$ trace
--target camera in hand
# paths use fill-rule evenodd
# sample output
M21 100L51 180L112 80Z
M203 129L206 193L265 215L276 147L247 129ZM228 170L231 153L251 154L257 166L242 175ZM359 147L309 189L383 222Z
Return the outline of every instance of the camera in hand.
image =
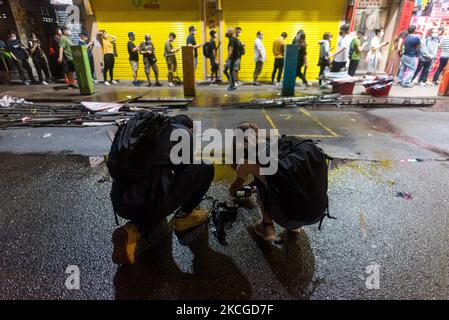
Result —
M237 198L246 198L251 196L253 191L251 186L245 186L235 192L234 196Z

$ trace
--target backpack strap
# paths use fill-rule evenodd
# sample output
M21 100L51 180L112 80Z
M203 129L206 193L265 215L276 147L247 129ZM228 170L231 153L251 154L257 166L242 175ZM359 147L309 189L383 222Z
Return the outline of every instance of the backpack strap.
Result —
M337 218L333 216L330 215L329 208L329 200L327 197L327 202L326 213L322 216L319 224L318 229L319 230L321 231L322 224L325 217L329 217L328 218L333 220L337 220Z

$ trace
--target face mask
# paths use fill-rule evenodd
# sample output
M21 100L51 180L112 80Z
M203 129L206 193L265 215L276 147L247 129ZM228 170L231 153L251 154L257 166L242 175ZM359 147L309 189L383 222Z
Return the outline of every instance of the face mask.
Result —
M69 31L71 30L67 31L67 35L70 36L71 35L71 31Z
M363 38L364 41L367 41L368 39L367 35L366 37L365 35Z
M16 39L17 41L17 37L15 36L11 36L11 40L15 41Z
M432 37L435 38L439 37L438 36L438 33L432 33Z

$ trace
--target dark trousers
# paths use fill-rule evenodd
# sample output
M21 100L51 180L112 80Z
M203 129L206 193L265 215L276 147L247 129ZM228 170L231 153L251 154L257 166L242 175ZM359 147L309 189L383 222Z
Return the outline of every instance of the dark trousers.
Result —
M439 65L437 70L434 76L433 81L434 82L438 81L440 75L448 63L449 59L449 58L440 57L439 61Z
M213 165L203 164L192 164L176 170L175 173L174 179L169 189L169 193L166 199L161 200L157 207L158 216L164 217L174 213L179 209L183 213L191 213L200 203L209 189L214 177L214 169Z
M32 57L33 63L36 69L39 80L42 83L44 80L44 74L45 76L45 80L48 82L50 80L50 76L49 69L47 62L41 55L36 55Z
M228 80L231 81L231 87L235 87L236 83L236 79L235 72L234 67L235 69L235 64L236 60L232 60L232 59L226 61L226 65L224 69L224 73Z
M113 71L115 63L115 58L113 54L107 54L105 55L104 56L104 66L103 71L104 81L107 81L107 74L109 71L110 79L112 81L114 80L113 75Z
M309 84L308 83L305 75L305 70L303 74L302 69L304 66L303 64L299 64L297 65L297 69L296 76L298 77L302 80L305 85Z
M35 80L32 71L32 69L28 61L26 60L20 60L18 61L14 59L13 60L18 70L20 77L22 81L26 81L24 70L25 69L31 81L34 82Z
M277 81L278 83L281 80L283 71L284 63L284 58L275 58L274 64L274 68L272 74L272 81L273 83L276 75L276 72L278 72Z
M321 85L323 81L322 77L324 74L325 69L329 66L329 60L324 59L320 59L319 64L320 69L319 74L319 84Z
M89 64L91 69L91 73L92 79L95 79L95 71L94 60L93 56L89 56L88 59L89 57Z
M427 80L430 69L432 64L432 60L430 61L425 61L419 60L417 68L412 79L412 81L417 77L420 72L421 72L420 76L418 81L420 82L424 82L424 84Z
M340 72L341 70L341 69L345 68L346 64L346 62L335 62L335 60L332 64L331 68L331 72Z
M350 60L349 68L348 69L348 73L350 76L354 76L358 67L360 60Z

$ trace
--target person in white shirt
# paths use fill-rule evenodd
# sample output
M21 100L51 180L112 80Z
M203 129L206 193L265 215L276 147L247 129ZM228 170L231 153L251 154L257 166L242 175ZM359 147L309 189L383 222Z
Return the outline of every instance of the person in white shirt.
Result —
M349 60L349 56L350 46L353 38L349 33L350 28L348 24L340 26L340 36L338 42L337 50L335 54L334 53L334 58L331 69L331 72L340 72L344 68L345 68Z
M371 39L370 46L370 50L367 55L366 59L367 67L367 73L370 74L375 74L377 69L378 65L382 58L381 49L381 43L380 38L383 37L383 31L380 29L375 29L375 36Z
M258 86L262 85L257 80L262 71L263 65L266 59L266 51L264 45L262 41L263 37L263 32L258 30L257 34L257 38L256 38L254 43L255 63L254 78L253 85Z

